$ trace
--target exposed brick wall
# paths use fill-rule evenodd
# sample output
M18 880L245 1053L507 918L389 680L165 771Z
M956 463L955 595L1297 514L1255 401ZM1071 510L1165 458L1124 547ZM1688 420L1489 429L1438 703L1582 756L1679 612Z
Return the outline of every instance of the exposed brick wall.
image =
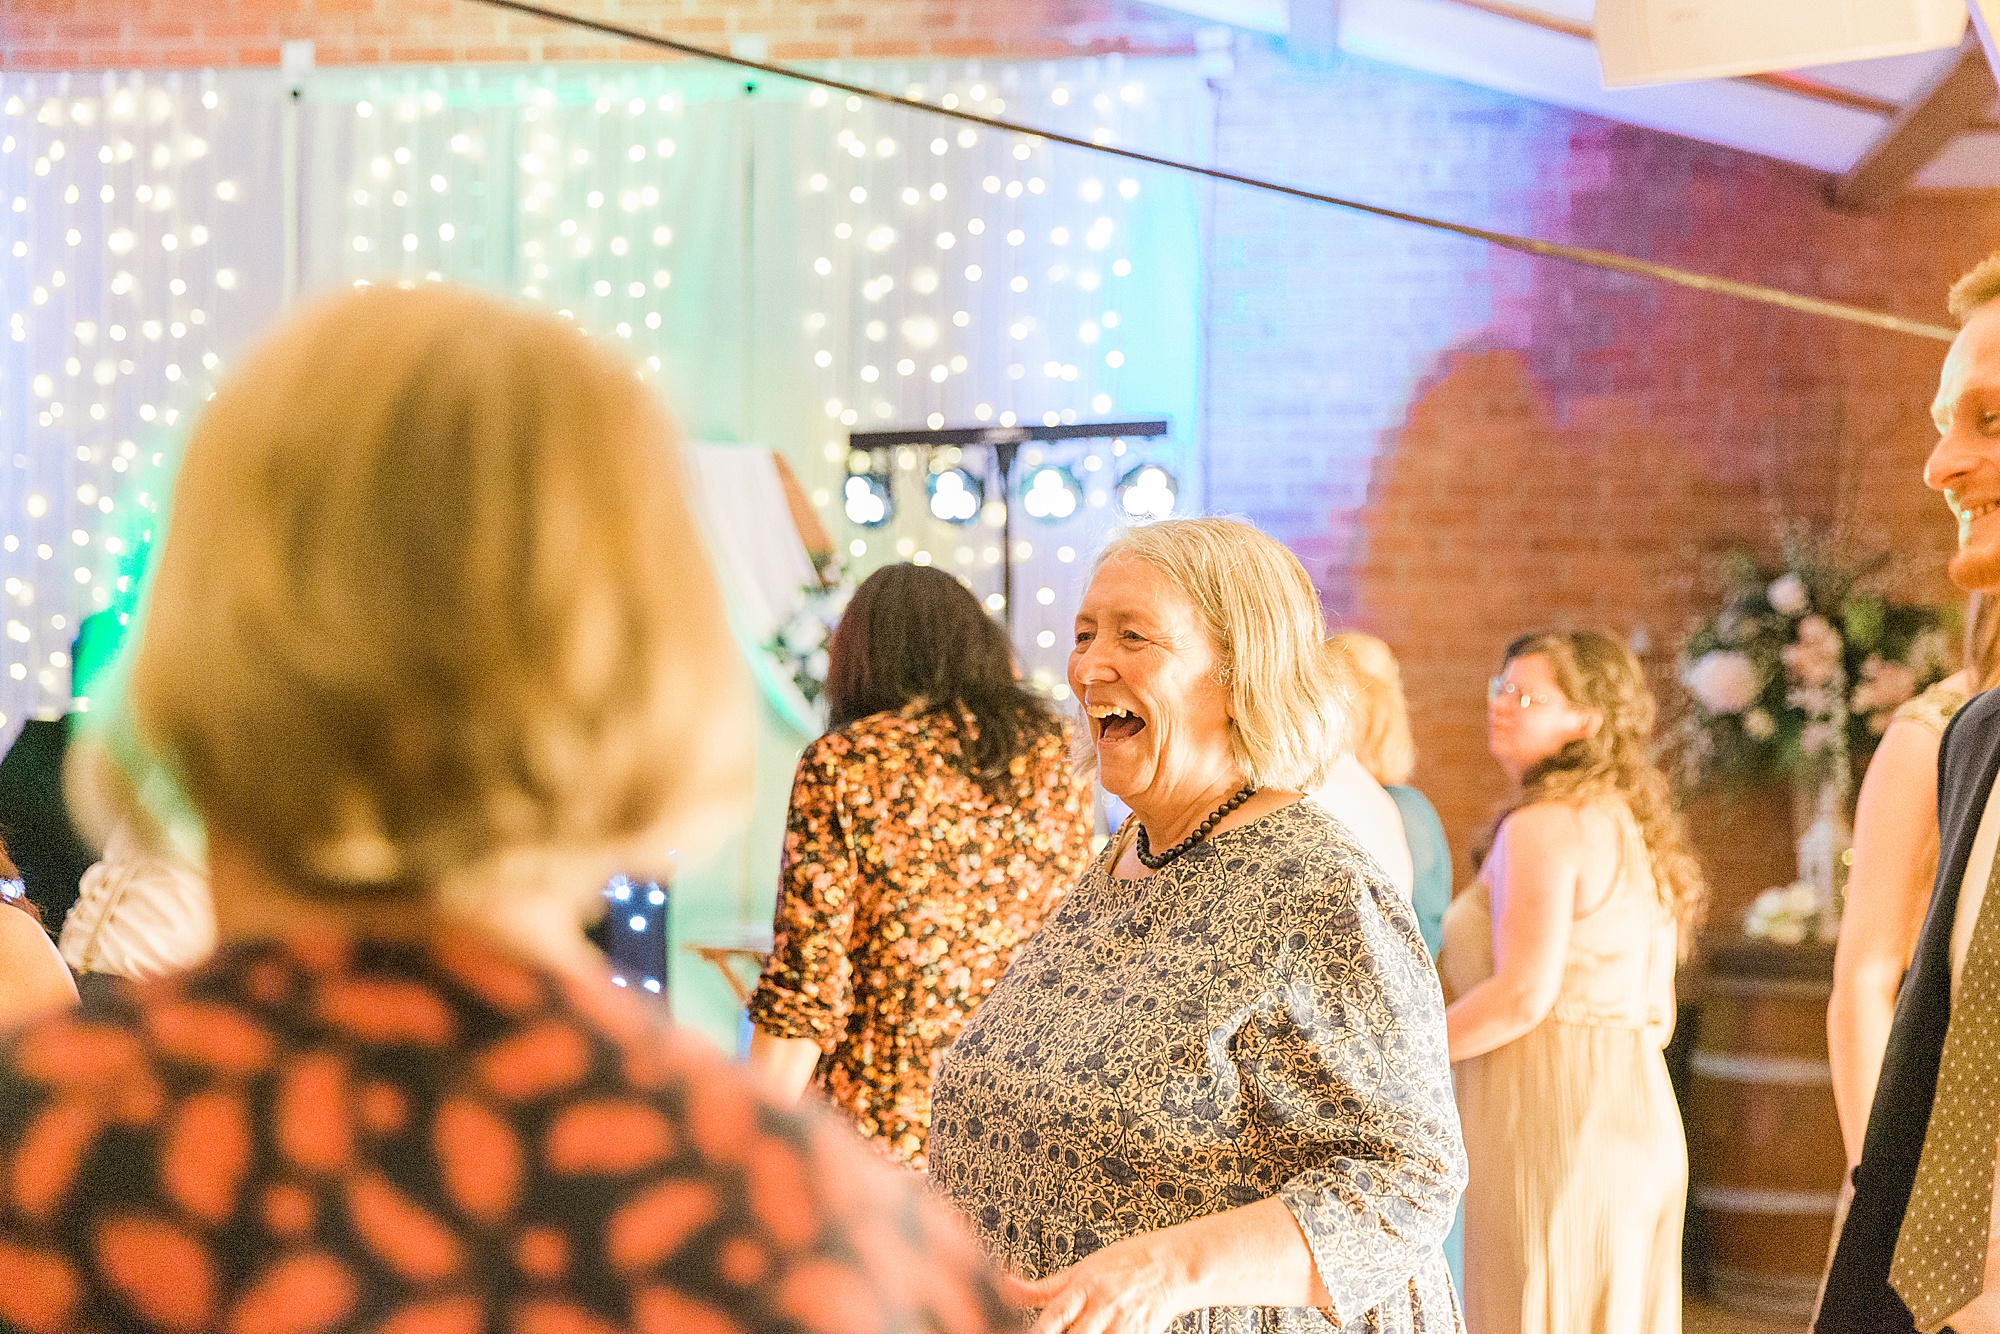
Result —
M1780 521L1846 528L1858 549L1895 549L1904 590L1940 599L1949 525L1918 479L1941 346L1490 250L1476 243L1219 187L1209 203L1206 464L1212 507L1251 516L1308 561L1333 618L1380 632L1403 656L1422 754L1417 780L1437 801L1459 857L1502 793L1484 749L1481 688L1507 638L1550 622L1644 632L1663 687L1678 637L1711 597L1716 555L1736 543L1771 548ZM1616 250L1938 320L1950 278L2000 241L2000 199L1991 194L1913 197L1875 218L1828 211L1814 173L1362 61L1295 69L1274 51L1249 44L1218 96L1215 151L1221 163L1466 221ZM322 63L610 59L644 54L458 0L12 0L0 14L0 62L12 68L270 64L285 39L312 38ZM774 60L1186 52L1193 24L1120 0L567 0L575 9L716 46L761 36ZM1705 805L1696 819L1724 918L1791 868L1784 799Z
M1416 781L1436 800L1466 875L1466 846L1505 793L1484 746L1483 685L1510 637L1536 625L1594 626L1650 640L1649 664L1667 696L1676 641L1714 598L1717 555L1738 544L1773 551L1780 522L1845 529L1857 550L1894 550L1903 592L1943 600L1951 524L1918 474L1933 437L1927 412L1944 346L1491 250L1454 239L1227 191L1217 193L1210 285L1208 466L1214 506L1252 515L1308 560L1333 618L1377 631L1401 654L1422 754ZM1942 295L1957 272L2000 243L2000 196L1915 196L1876 218L1852 218L1823 207L1820 177L1803 170L1358 61L1308 73L1253 59L1227 87L1218 121L1219 159L1375 200L1944 321ZM1716 923L1730 924L1748 897L1792 871L1785 799L1705 803L1695 819L1717 892Z
M0 65L12 68L223 66L276 64L284 40L313 39L320 63L592 61L657 58L650 50L464 0L9 0L0 10ZM549 0L549 6L721 49L740 38L762 39L773 60L1064 55L1099 51L1182 52L1191 49L1191 23L1121 0Z

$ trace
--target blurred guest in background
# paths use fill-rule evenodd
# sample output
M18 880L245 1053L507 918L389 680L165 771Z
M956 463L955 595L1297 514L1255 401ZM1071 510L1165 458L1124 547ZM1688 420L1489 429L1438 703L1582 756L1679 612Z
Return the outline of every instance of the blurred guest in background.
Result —
M1402 844L1409 860L1412 903L1425 941L1434 958L1442 946L1442 918L1452 898L1451 854L1439 815L1424 794L1408 783L1416 764L1416 751L1398 664L1388 645L1372 635L1352 630L1332 636L1327 646L1347 691L1354 759L1395 804Z
M1338 686L1323 648L1319 599L1297 558L1245 523L1192 518L1129 528L1104 550L1078 613L1068 681L1088 719L1098 774L1134 814L1026 947L940 1064L934 1090L931 1173L993 1251L1028 1281L1013 1286L1045 1331L1308 1331L1335 1327L1389 1334L1462 1329L1441 1248L1463 1180L1437 983L1409 906L1335 819L1304 798L1342 747Z
M892 1158L921 1170L926 1164L931 1082L937 1055L949 1045L1088 858L1094 812L1088 788L1070 769L1068 729L1040 697L1017 681L1006 633L957 579L936 568L899 564L880 568L859 586L832 639L827 685L830 729L802 757L793 786L771 957L748 1009L755 1028L749 1059L777 1095L795 1099L810 1080Z
M1324 781L1310 793L1310 799L1336 818L1382 871L1389 882L1406 900L1412 898L1414 886L1413 858L1405 837L1400 807L1351 748L1345 748L1330 764ZM1346 697L1351 704L1352 691Z
M1398 663L1386 642L1360 631L1347 631L1328 639L1328 649L1347 692L1354 759L1395 803L1403 844L1410 858L1412 881L1411 898L1420 931L1434 960L1442 947L1442 919L1452 899L1453 873L1450 848L1438 813L1423 793L1408 783L1416 764L1416 750ZM1443 1246L1455 1285L1463 1287L1463 1202Z
M136 816L119 821L106 841L104 855L83 875L78 899L64 920L59 939L64 959L76 973L86 997L117 979L136 981L189 969L206 960L216 947L215 915L205 870L183 852L173 848L163 833L147 839Z
M78 896L81 878L99 855L78 830L64 786L65 763L71 742L87 712L88 693L124 637L117 611L105 610L84 618L71 645L70 684L74 710L53 718L28 718L0 761L0 835L44 921L60 927Z
M5 850L0 848L0 1032L10 1031L32 1020L76 1004L77 991L69 970L42 925L38 908L26 895L25 887Z
M1474 883L1447 911L1441 963L1458 1103L1470 1167L1465 1214L1464 1294L1467 1324L1479 1334L1680 1334L1681 1254L1688 1171L1684 1133L1662 1053L1675 1015L1674 977L1680 942L1692 934L1706 891L1664 776L1649 757L1657 709L1639 663L1623 642L1597 632L1528 634L1510 644L1488 694L1489 749L1518 791Z
M1836 1105L1850 1169L1858 1163L1902 979L1910 964L1932 890L1940 842L1937 815L1937 765L1942 735L1950 720L1970 698L2000 683L2000 598L1978 591L1969 598L1963 668L1898 708L1870 762L1860 788L1853 828L1853 858L1847 882L1828 1015L1828 1038Z
M1007 1319L963 1234L833 1122L761 1102L747 1079L614 987L580 927L612 871L654 867L736 819L748 792L748 690L686 496L673 432L629 363L563 321L445 286L351 290L296 317L225 384L190 438L123 708L109 708L104 756L147 747L204 827L221 949L194 971L121 990L92 1019L43 1020L0 1049L0 1178L15 1184L0 1218L0 1327L158 1331L321 1329L796 1329L798 1302L837 1302L844 1330L977 1330ZM80 786L107 801L121 790L101 763Z

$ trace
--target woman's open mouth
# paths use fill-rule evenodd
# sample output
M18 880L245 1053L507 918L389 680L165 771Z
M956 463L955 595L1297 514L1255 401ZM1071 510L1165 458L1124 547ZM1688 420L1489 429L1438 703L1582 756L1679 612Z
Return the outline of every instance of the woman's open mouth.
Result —
M1125 740L1137 735L1147 725L1144 719L1133 713L1120 707L1104 705L1087 706L1087 712L1092 721L1098 742Z

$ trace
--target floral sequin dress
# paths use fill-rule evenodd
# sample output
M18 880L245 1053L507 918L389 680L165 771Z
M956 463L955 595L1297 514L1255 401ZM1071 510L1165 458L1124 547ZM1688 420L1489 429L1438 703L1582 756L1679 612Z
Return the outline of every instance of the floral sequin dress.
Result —
M1221 1308L1182 1316L1176 1331L1326 1331L1334 1327L1397 1334L1463 1331L1442 1248L1466 1174L1449 1076L1440 987L1411 909L1330 814L1301 802L1215 836L1148 879L1117 879L1109 847L1044 925L941 1063L934 1088L931 1175L1005 1266L1032 1278L1053 1274L1112 1242L1277 1196L1298 1222L1332 1302L1331 1316L1313 1309Z
M1014 803L992 800L959 760L960 723L947 714L883 714L861 719L814 742L801 758L792 793L771 956L748 1009L753 1024L774 1036L811 1039L823 1049L815 1079L825 1096L889 1157L921 1170L925 1167L933 1066L1088 859L1094 815L1087 787L1070 770L1067 730L1044 738L1013 763L1022 793Z

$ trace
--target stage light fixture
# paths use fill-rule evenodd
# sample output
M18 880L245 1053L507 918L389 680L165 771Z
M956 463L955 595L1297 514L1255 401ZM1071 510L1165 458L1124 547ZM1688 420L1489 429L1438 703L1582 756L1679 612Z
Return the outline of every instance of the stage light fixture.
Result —
M844 511L851 522L864 527L876 527L887 523L893 511L893 501L887 486L880 476L871 473L849 475L843 489Z
M1144 463L1131 469L1121 478L1117 491L1121 508L1128 517L1147 520L1165 518L1173 513L1177 500L1178 490L1176 480L1168 470L1158 464Z
M929 480L929 505L932 515L939 520L961 526L969 525L977 521L983 504L984 491L981 481L963 468L949 467L932 474Z
M1031 517L1046 522L1059 522L1067 520L1075 514L1083 499L1083 489L1068 468L1054 465L1042 465L1032 469L1025 477L1022 488L1022 506Z

